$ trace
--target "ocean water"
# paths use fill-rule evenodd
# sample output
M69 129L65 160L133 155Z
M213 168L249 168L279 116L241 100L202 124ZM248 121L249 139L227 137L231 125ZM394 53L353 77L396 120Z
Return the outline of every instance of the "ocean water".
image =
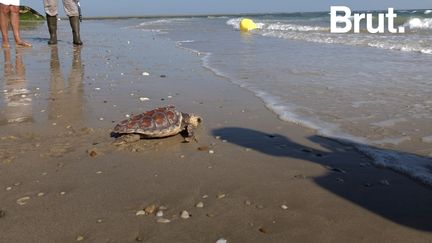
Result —
M405 26L405 34L368 34L363 26L360 34L330 34L330 18L328 13L303 13L245 16L254 19L259 28L247 34L239 31L239 23L244 16L233 16L153 19L141 20L139 24L130 27L143 31L154 31L175 42L178 46L201 58L203 67L239 86L248 90L261 99L266 107L278 115L280 119L314 129L321 135L355 144L359 150L371 157L377 165L390 168L432 186L432 10L409 10L397 12L396 26Z

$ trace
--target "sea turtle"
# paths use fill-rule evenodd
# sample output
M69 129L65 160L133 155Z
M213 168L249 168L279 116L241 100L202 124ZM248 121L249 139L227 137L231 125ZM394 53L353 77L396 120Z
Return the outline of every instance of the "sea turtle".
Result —
M202 122L202 118L198 115L179 112L174 106L167 106L158 108L133 116L128 119L122 121L114 127L113 133L117 135L118 139L117 143L128 143L137 141L143 138L161 138L175 135L181 133L185 139L186 142L189 142L191 137L194 138L194 129Z

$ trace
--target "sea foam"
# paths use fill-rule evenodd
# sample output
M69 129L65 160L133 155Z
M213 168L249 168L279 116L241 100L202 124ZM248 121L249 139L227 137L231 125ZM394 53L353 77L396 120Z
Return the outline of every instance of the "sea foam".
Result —
M432 29L432 18L411 18L404 26L408 27L411 29Z

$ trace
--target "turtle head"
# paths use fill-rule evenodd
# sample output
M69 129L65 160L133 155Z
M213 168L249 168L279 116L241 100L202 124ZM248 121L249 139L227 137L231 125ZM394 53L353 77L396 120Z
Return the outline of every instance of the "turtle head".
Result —
M190 125L192 125L194 127L198 127L198 125L202 122L202 118L199 116L195 114L184 114L185 122L185 124Z

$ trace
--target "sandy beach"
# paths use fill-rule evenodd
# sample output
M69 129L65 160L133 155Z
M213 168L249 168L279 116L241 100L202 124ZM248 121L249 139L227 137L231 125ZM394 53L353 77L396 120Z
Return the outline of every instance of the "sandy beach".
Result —
M0 242L214 242L225 239L229 242L428 242L432 240L432 188L390 170L374 166L370 159L352 146L317 135L314 130L281 120L253 94L202 67L200 55L181 48L157 33L131 30L120 20L93 20L82 23L83 48L73 47L68 22L59 22L59 45L47 46L48 34L44 25L32 30L23 31L23 37L34 44L31 49L3 49L0 113ZM114 126L127 116L170 104L182 111L200 114L204 121L197 131L197 142L183 143L181 136L140 141L118 146L110 135Z

